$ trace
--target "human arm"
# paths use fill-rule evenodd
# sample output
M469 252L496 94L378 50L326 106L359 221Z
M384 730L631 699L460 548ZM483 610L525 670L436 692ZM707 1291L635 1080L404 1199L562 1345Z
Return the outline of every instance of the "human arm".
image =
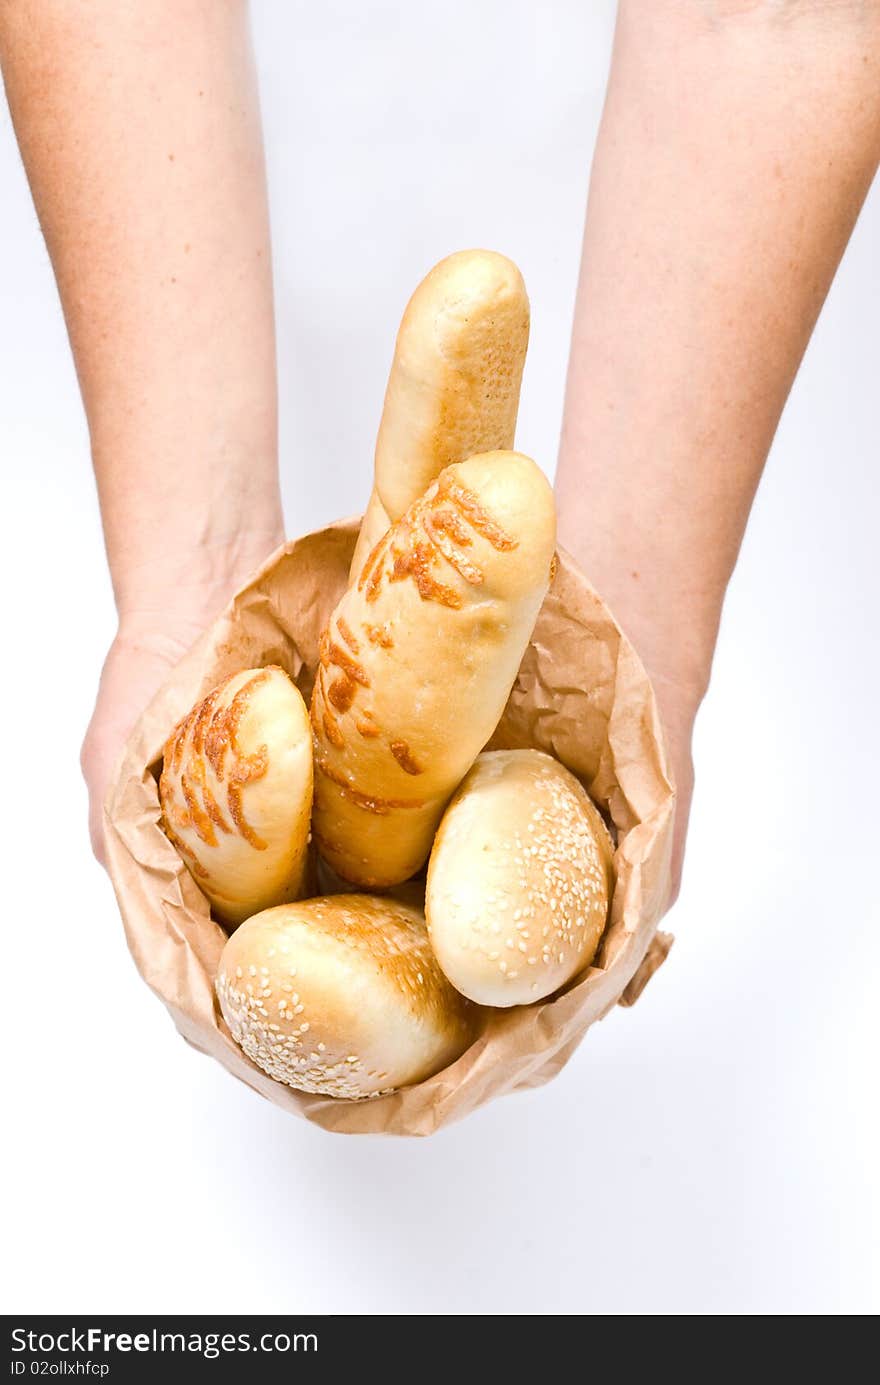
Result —
M800 360L880 158L880 4L759 3L621 0L607 100L592 172L557 479L561 541L575 554L636 645L654 681L679 793L675 856L677 890L692 786L691 737L694 719L707 687L726 587L736 560L756 486Z
M100 855L102 802L112 765L132 724L172 664L223 605L240 580L284 537L277 469L275 360L269 231L258 104L244 0L6 0L0 7L0 61L19 144L57 280L87 416L118 620L83 752L93 846Z

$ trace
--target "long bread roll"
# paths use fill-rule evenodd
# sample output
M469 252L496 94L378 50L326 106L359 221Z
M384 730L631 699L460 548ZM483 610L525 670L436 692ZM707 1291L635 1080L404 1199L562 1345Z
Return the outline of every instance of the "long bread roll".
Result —
M233 1037L250 1059L272 1078L307 1092L348 1099L366 1097L427 1078L457 1059L474 1036L478 1012L447 983L431 952L422 915L392 900L352 894L309 900L264 911L244 922L224 947L215 984L222 1011Z
M426 860L443 806L494 730L503 711L550 580L555 541L555 515L551 488L536 463L518 453L494 452L448 467L375 548L355 585L344 594L320 643L320 661L311 704L316 774L313 834L322 856L341 877L366 888L391 886L412 876Z
M374 486L352 563L352 579L356 578L374 545L447 466L482 452L512 448L529 331L529 304L521 274L509 259L493 251L469 250L448 256L432 269L409 300L398 334L375 451Z
M177 727L165 746L160 792L164 829L220 918L232 925L265 907L298 897L302 890L307 857L312 788L312 747L308 716L301 694L282 669L272 666L234 674L210 693Z
M606 924L614 876L612 843L600 814L577 779L551 756L532 750L484 752L476 761L443 816L430 857L425 906L432 946L441 968L458 991L483 1004L502 1007L533 1002L551 994L592 962Z

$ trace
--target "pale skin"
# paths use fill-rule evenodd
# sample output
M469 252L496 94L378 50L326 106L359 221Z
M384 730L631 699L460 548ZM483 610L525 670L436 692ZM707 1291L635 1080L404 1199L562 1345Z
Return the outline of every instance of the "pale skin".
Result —
M674 893L680 874L692 785L691 734L709 679L723 599L764 462L796 370L880 157L880 1L621 0L606 107L592 171L558 474L560 536L614 609L654 679L679 794ZM170 666L283 534L277 470L275 369L268 224L259 118L243 0L5 0L0 7L0 56L17 134L57 277L86 408L119 620L83 749L94 848L102 855L101 803L124 737Z
M880 158L880 5L873 3L747 3L743 0L622 0L603 120L593 165L575 315L557 483L560 539L576 556L635 644L654 680L678 792L673 897L678 891L693 782L691 740L695 716L708 684L725 591L737 557L751 504L791 384Z
M118 619L82 752L94 850L103 859L102 803L112 768L131 726L171 668L253 568L284 538L277 461L275 351L268 216L261 131L245 4L228 0L5 0L0 5L0 58L16 132L55 271L86 409Z

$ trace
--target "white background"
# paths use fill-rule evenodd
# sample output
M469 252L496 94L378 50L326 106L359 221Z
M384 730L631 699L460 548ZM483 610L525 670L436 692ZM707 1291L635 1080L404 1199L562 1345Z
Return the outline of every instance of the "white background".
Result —
M89 856L78 748L113 619L84 425L51 275L5 113L0 120L0 448L2 452L4 901L2 1033L6 1067L7 1310L563 1314L850 1313L878 1308L878 911L877 364L880 333L880 195L869 201L803 367L777 439L729 598L712 688L697 729L698 784L683 894L669 925L678 936L671 958L633 1011L612 1013L551 1087L503 1100L427 1142L333 1137L281 1113L186 1047L129 962L109 883ZM254 14L271 180L279 316L285 504L291 534L360 507L368 491L372 444L397 321L409 292L431 263L455 248L480 243L506 251L521 264L533 303L533 334L517 443L553 471L585 191L607 68L613 13L610 3L287 3L260 0Z

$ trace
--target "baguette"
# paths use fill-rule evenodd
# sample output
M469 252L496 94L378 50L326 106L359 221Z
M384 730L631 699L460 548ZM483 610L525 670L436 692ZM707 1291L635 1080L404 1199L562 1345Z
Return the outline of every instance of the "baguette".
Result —
M230 938L222 954L215 985L225 1022L244 1053L269 1076L301 1091L356 1100L423 1080L456 1060L474 1036L480 1013L447 983L431 952L422 915L392 900L360 895L340 895L327 899L317 898L264 911L245 922Z
M487 250L468 250L451 255L435 266L417 288L405 311L398 334L375 451L374 485L351 567L352 581L356 578L374 545L447 466L476 454L513 446L522 374L529 337L529 304L520 270L504 256Z
M536 463L518 453L495 452L448 467L375 548L356 583L342 597L320 642L320 661L311 703L316 775L313 836L324 859L343 878L364 888L388 887L411 877L425 861L444 805L492 733L502 713L549 583L555 543L555 515L551 488Z
M177 726L166 744L159 789L164 830L222 921L234 925L259 910L297 897L303 891L312 796L311 734L306 708L299 691L281 668L272 666L237 673L218 686Z
M612 843L602 818L579 781L552 757L532 749L482 753L464 780L441 821L430 857L425 906L432 946L444 974L461 993L483 1004L502 1007L533 1002L548 996L591 964L606 924L614 876Z

